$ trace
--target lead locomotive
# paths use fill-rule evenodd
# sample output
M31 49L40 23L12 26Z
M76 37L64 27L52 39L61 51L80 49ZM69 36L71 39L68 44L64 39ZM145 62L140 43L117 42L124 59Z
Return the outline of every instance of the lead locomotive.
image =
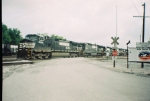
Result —
M50 57L55 56L72 57L77 57L83 55L81 54L83 45L84 44L75 42L72 41L56 39L48 36L49 35L39 34L29 34L27 35L26 35L25 39L22 40L19 45L18 54L18 58L23 58L27 59L34 58L52 58Z

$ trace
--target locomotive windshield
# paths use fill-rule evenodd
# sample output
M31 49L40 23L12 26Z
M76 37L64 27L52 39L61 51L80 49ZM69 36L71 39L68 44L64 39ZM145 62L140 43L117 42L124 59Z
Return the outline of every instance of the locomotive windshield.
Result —
M38 40L38 36L36 35L28 35L24 38L27 39L34 41L37 41Z

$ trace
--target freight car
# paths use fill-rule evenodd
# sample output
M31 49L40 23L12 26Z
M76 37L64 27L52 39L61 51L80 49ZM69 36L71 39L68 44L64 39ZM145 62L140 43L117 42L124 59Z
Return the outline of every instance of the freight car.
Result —
M19 45L6 44L2 44L2 54L3 56L7 56L16 55L17 54L18 46Z

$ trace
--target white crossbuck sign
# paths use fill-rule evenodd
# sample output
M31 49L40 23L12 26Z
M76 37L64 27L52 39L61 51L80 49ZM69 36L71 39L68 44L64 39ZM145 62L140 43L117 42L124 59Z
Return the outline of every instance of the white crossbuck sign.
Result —
M116 46L120 44L116 41L120 38L118 37L112 37L110 38L114 41L110 44L114 44L114 49L115 49L118 47Z
M113 37L115 38L111 37L113 41L111 44L115 44L119 45L120 44L116 41L120 38L118 37Z

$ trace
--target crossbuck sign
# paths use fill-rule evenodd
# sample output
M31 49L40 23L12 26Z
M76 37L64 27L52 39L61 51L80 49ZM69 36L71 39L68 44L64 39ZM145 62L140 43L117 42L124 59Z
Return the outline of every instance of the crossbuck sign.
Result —
M120 38L118 37L112 37L110 38L114 41L110 44L114 44L114 48L117 48L117 46L115 46L120 44L116 41Z

